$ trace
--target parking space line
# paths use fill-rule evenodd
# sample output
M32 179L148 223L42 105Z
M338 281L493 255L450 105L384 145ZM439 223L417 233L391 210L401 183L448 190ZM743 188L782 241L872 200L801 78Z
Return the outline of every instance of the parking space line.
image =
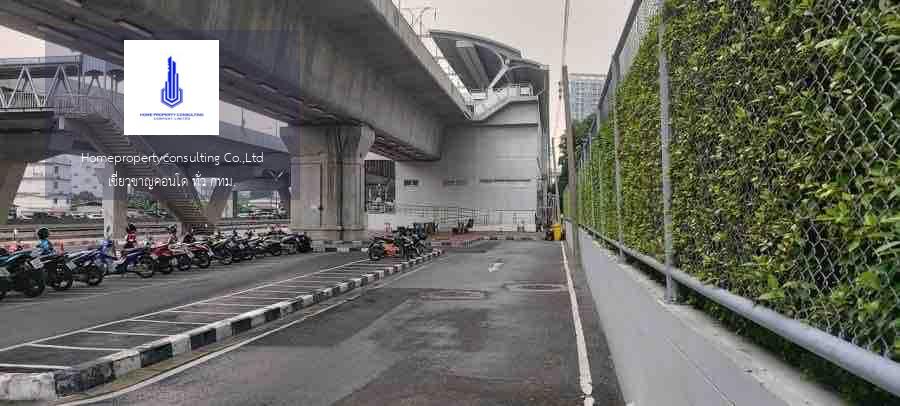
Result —
M166 337L170 335L162 334L141 333L123 332L112 331L98 330L90 330L86 333L108 334L117 335L126 335L141 336L162 337Z
M235 296L232 298L241 299L261 299L282 300L292 300L293 298L273 297L263 297L243 296Z
M72 367L64 366L51 365L35 364L26 364L4 363L0 363L0 368L19 368L42 369L58 370L61 369L69 369Z
M293 283L295 284L278 285L275 287L296 287L301 288L320 287L331 286L327 283Z
M174 280L151 285L141 285L130 288L105 292L99 292L93 295L59 299L61 300L55 300L51 297L46 300L30 300L25 302L17 303L13 306L6 308L0 304L0 309L5 310L12 310L47 303L63 303L83 300L103 296L128 292L145 289L149 287L153 287L162 286L179 283L182 283L186 280ZM8 348L0 349L0 351L11 348L9 346Z
M38 339L27 342L5 347L0 349L1 352L30 345L37 345L37 343L43 342L58 338L72 335L93 329L107 326L124 321L120 319L48 337ZM276 284L295 280L358 263L367 260L363 260L353 261L332 267L305 274L300 275L280 281L265 284L226 295L216 297L218 298L224 298L251 291L257 289L276 285ZM176 310L200 303L204 301L199 301L191 303L145 314L135 317L136 318L147 317L169 312L174 313L183 313L206 314L232 316L241 313L226 313L186 311ZM145 286L141 286L117 292L113 292L95 295L99 296L146 288ZM54 302L65 302L69 301L82 300L89 297L83 297L81 298L65 299ZM182 283L186 280L176 280L159 284L164 285L178 283ZM18 306L18 308L30 306L30 303ZM205 299L206 302L217 298ZM9 309L17 308L16 306ZM261 308L266 306L258 306Z
M263 290L256 290L256 289L252 291L254 292L258 292L273 293L283 293L294 294L298 292L296 291L291 291L271 290L267 290L269 289Z
M154 323L171 324L197 325L205 325L209 323L189 322L178 322L172 321L156 320L146 319L134 318L132 319L122 320L125 321L148 322Z
M250 304L243 304L223 303L207 302L203 304L205 304L209 305L224 306L228 306L247 307L260 307L260 305Z
M124 351L127 349L119 348L111 348L89 347L68 346L60 345L38 344L29 344L26 346L40 347L45 348L66 349L70 350L93 351Z
M187 311L171 310L165 312L170 313L179 313L200 314L221 315L232 315L241 314L239 313L235 313L213 312L209 312L191 311Z

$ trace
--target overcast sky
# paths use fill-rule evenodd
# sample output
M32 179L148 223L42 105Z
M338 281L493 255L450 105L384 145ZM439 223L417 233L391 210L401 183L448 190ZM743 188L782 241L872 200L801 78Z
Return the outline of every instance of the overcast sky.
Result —
M550 66L551 91L553 95L550 107L552 136L558 136L565 126L557 112L559 108L556 83L560 80L564 0L393 0L403 8L413 8L429 6L437 9L437 19L430 13L423 18L425 27L465 32L487 37L520 49L525 57ZM567 57L570 73L608 73L611 56L633 0L571 0L571 11Z
M404 8L430 6L437 9L436 20L431 12L424 15L423 22L426 29L433 28L465 32L488 37L522 50L525 57L550 66L551 117L550 132L555 138L562 132L564 125L558 112L560 107L556 84L560 79L563 17L563 0L393 0ZM572 9L568 44L567 61L571 73L607 73L611 54L615 46L632 0L570 0ZM1 57L16 57L37 56L43 53L43 42L0 26L0 39L4 45ZM248 127L269 132L273 131L274 122L264 118L247 116ZM231 106L223 106L223 121L239 121L239 112Z

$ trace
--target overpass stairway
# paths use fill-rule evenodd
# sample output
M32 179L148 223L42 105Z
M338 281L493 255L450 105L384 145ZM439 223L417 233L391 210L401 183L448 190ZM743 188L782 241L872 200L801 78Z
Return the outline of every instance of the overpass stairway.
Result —
M82 123L90 132L90 140L99 151L107 155L120 156L153 154L154 150L142 136L128 136L124 134L123 114L110 97L91 95L66 95L50 100L55 111L67 119ZM208 223L208 219L200 199L189 175L182 172L176 165L166 164L157 165L150 163L129 163L121 175L117 173L118 178L125 174L130 177L147 179L164 178L177 180L177 186L160 186L150 189L151 194L166 205L169 210L184 224L199 225Z

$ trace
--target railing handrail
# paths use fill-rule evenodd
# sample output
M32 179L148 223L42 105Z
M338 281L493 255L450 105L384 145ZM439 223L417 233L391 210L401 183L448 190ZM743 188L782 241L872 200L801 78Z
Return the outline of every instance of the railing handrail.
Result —
M598 238L657 271L676 280L681 284L737 314L802 347L854 374L900 397L900 364L814 327L783 315L765 306L720 288L706 284L676 267L669 267L652 258L607 237L587 226L575 223L567 219L572 224L585 230L593 238Z

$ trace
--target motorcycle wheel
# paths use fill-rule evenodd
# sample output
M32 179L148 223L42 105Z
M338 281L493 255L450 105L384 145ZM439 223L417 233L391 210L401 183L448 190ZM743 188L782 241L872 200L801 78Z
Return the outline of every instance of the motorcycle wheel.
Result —
M383 258L384 258L385 252L383 247L379 245L377 245L369 248L368 253L369 259L373 261L377 261Z
M197 254L196 264L199 268L204 269L209 268L211 265L211 259L207 253L199 253L201 254Z
M219 262L223 265L229 265L233 262L233 258L231 252L227 251L222 252L217 255L220 257Z
M85 270L85 283L90 286L97 286L101 284L104 278L104 275L97 266L91 266Z
M151 258L144 256L133 267L133 272L137 274L140 277L145 279L148 278L153 277L159 265ZM169 269L169 273L171 273L171 268L166 268Z
M71 288L74 282L74 276L72 271L66 270L61 273L57 271L56 276L52 282L51 287L56 291L65 291Z
M182 255L177 257L178 264L177 268L181 271L186 271L190 269L192 265L193 260L187 256L186 255Z
M9 289L8 282L9 284L8 280L4 279L0 281L0 301L2 301L6 294L8 289Z
M158 260L154 261L155 265L155 269L165 275L171 274L174 270L173 266L171 264L169 259L167 259L164 263Z
M5 287L0 287L0 301L2 301L5 296L7 291Z
M270 247L269 253L273 256L280 256L282 253L282 251L280 247L275 247L274 245L271 249Z
M26 273L21 277L25 279L21 280L22 292L26 297L32 298L40 296L44 292L46 285L45 280L45 276L43 272L34 270L29 268L24 271Z

